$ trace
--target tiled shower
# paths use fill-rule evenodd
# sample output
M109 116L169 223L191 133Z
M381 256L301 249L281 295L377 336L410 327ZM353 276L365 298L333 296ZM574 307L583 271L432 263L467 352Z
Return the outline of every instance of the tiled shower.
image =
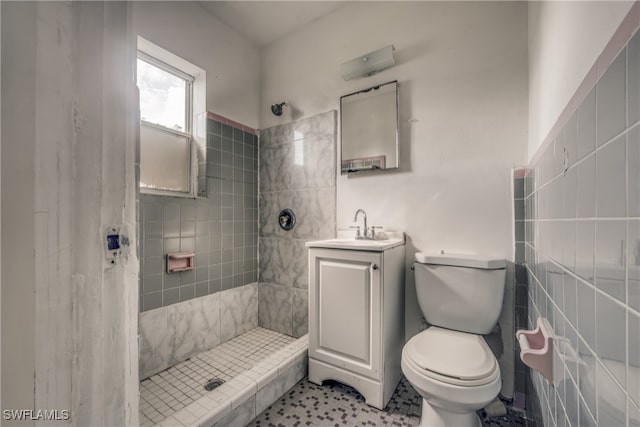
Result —
M524 181L525 213L525 255L528 272L528 323L533 327L538 316L547 317L557 335L557 349L554 362L554 388L537 373L532 374L532 385L540 401L541 415L538 424L594 426L640 425L640 37L637 33L618 55L553 140L529 167Z
M336 111L330 111L316 116L269 128L260 132L259 211L259 326L297 337L306 334L308 329L308 293L306 241L336 237ZM295 227L287 232L278 225L278 213L285 208L292 209L297 218Z
M142 255L140 337L141 419L145 425L186 418L200 407L208 409L195 417L213 424L224 417L248 421L304 375L306 340L294 340L307 334L307 253L305 241L335 236L335 176L336 112L326 113L263 130L259 150L258 137L243 126L232 127L229 121L207 120L206 196L197 199L141 194L141 251ZM180 251L195 251L194 270L167 274L165 254ZM278 224L278 213L285 208L295 211L297 225L291 230L282 230ZM217 391L206 393L203 385L212 379L226 381ZM200 398L212 400L203 405L198 403ZM258 177L258 158L263 166Z

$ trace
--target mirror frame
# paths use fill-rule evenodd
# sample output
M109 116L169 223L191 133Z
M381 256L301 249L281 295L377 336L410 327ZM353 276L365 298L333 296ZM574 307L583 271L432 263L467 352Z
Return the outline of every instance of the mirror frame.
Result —
M397 80L393 80L366 88L340 97L340 134L341 138L340 151L340 169L341 175L358 174L365 172L391 170L399 168L399 85ZM344 108L343 103L345 98L355 95L372 91L391 84L395 85L395 113L394 117L395 123L395 151L396 161L395 166L387 167L385 163L384 155L362 158L363 162L361 167L353 167L353 165L349 165L345 168L343 156L345 143L344 138ZM382 167L379 166L382 162Z

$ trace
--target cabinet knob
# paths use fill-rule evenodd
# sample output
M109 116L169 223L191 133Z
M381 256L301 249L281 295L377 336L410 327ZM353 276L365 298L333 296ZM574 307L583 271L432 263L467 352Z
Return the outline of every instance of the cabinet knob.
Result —
M373 264L372 269L374 270L378 270L379 268L377 264Z

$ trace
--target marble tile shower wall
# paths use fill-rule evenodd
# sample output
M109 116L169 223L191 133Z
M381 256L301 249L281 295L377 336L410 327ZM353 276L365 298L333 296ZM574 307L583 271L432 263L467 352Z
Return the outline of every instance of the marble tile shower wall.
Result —
M185 360L196 354L210 349L257 327L258 323L258 294L257 283L252 283L247 285L203 296L168 306L142 312L139 317L139 370L141 380Z
M554 357L554 386L548 385L537 372L530 377L541 407L541 422L546 426L640 426L640 48L640 36L636 34L618 56L553 141L535 163L529 166L525 180L525 255L529 278L528 323L532 328L538 316L547 317L559 338Z
M332 111L308 118L266 129L260 131L259 217L259 326L298 337L308 333L308 293L306 241L335 237L336 230L336 112ZM296 216L296 225L290 232L279 227L278 213L285 208L291 208Z
M142 262L141 275L141 311L148 310L211 294L257 281L257 144L257 136L211 119L207 119L207 196L196 199L145 194L141 195ZM179 251L196 251L194 271L166 274L166 253Z

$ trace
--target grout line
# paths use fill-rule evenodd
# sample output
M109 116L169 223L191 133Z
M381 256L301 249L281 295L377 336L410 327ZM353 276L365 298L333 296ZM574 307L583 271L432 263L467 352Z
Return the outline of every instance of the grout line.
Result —
M596 153L600 151L609 145L610 145L620 137L624 135L629 133L637 127L640 127L640 121L639 121L628 127L625 127L625 129L599 146L596 146L596 148L588 154L577 160L567 169L567 173L573 169L593 156L595 157ZM526 197L527 198L544 188L552 182L557 180L567 175L563 172L561 172L548 179L545 183L541 185L536 185L536 190Z
M616 384L620 387L627 398L629 397L627 388L623 386L615 376L602 361L598 354L589 344L580 333L579 331L573 328L576 332L577 336L584 345L592 354L595 361L606 371ZM536 285L541 289L548 302L550 302L562 317L565 322L572 326L572 324L566 317L565 313L558 306L554 298L552 298L544 287L543 287L538 278L527 264L527 268L536 281ZM623 308L631 312L636 312L633 308L625 304L605 293L593 285L567 270L564 270L570 275L574 277L578 280L594 289L596 294L599 293ZM531 301L535 307L539 317L540 317L540 313L534 300ZM628 317L625 312L625 326L628 322ZM594 306L598 297L594 294ZM627 334L625 330L625 342L626 340ZM627 354L625 351L625 359L627 359ZM556 262L550 259L548 259L553 263ZM629 377L625 375L626 381ZM628 365L628 360L627 360L626 365Z

